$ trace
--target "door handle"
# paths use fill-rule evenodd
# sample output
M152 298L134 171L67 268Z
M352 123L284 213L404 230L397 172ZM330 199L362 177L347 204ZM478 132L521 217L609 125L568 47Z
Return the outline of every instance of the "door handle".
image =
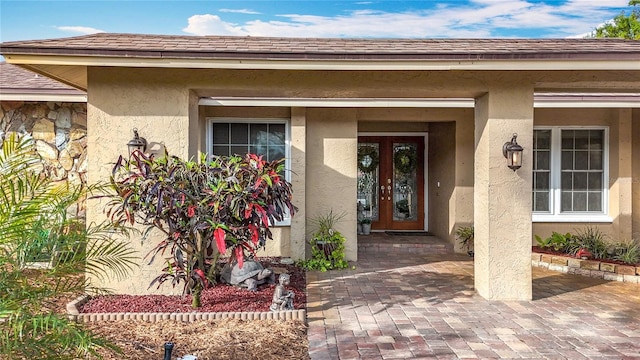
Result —
M391 199L391 187L392 189L391 185L388 185L387 188L388 192L387 190L387 200L390 201ZM388 179L389 181L391 180L389 179Z

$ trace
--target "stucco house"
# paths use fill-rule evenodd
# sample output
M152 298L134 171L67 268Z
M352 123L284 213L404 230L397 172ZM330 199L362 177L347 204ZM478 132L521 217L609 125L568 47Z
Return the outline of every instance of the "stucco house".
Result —
M271 158L285 156L299 214L278 225L266 254L303 258L310 220L329 209L347 214L339 229L347 238L347 258L357 260L356 222L359 214L372 217L374 230L428 231L455 244L454 233L459 226L475 224L475 288L486 299L513 300L532 299L530 250L534 233L545 237L553 231L571 231L579 225L594 224L614 239L640 238L640 42L609 39L342 39L162 36L103 33L79 37L2 43L0 51L7 61L83 90L88 93L87 118L89 161L88 182L107 178L117 154L125 154L134 127L150 142L149 152L164 146L173 154L190 158L201 152L223 154L256 150ZM156 270L141 266L133 281L109 284L119 292L143 293ZM522 149L522 166L515 171L508 167L502 146L514 136ZM87 221L104 218L100 202L89 203ZM144 254L150 244L136 244Z

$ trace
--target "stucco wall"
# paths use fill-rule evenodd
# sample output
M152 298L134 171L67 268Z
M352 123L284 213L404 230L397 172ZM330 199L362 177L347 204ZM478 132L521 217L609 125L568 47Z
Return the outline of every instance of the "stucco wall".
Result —
M473 109L465 109L465 112L456 120L456 133L455 135L456 153L454 165L455 167L455 186L451 208L449 215L449 224L448 228L449 240L454 243L454 247L455 251L466 251L459 242L455 235L455 231L460 227L473 225L474 221L474 210L473 206L474 196L474 158L475 148L474 144L475 130L474 116Z
M88 182L93 183L108 179L113 165L119 155L126 155L128 151L126 144L132 137L132 128L138 128L141 136L146 138L149 143L148 151L162 153L164 147L172 154L185 158L197 155L189 152L190 109L190 94L187 88L176 79L168 77L147 77L141 73L112 68L93 68L89 70L88 109L88 153L90 159L88 177ZM147 290L148 283L158 275L164 264L160 257L150 266L143 258L157 243L162 238L155 233L143 242L135 234L130 240L132 246L139 254L138 266L128 278L117 281L106 282L100 279L92 279L96 284L109 287L118 293L141 294L158 292L154 288ZM87 209L87 221L100 222L105 219L103 206L104 200L91 200ZM166 285L159 293L180 293L181 289ZM196 127L190 128L194 131L200 130Z
M450 219L449 214L453 209L454 193L456 185L455 176L456 142L455 144L456 122L443 122L441 123L432 123L430 127L428 150L428 171L429 177L427 181L429 188L429 206L428 210L429 222L429 231L440 238L450 240L449 224Z
M530 149L533 141L533 87L522 84L507 85L492 89L486 94L476 99L475 116L474 199L474 285L479 295L490 300L532 300L530 244L531 216L532 153ZM519 134L518 142L524 149L522 166L516 173L507 167L502 152L503 143L510 139L513 133Z
M357 149L357 125L355 109L330 109L308 108L307 113L307 140L306 167L314 171L307 171L306 182L306 194L307 234L314 230L312 219L325 214L331 210L336 214L344 215L341 221L336 228L346 237L346 256L348 260L357 260L357 230L355 225L357 220L356 197L357 169L356 165Z

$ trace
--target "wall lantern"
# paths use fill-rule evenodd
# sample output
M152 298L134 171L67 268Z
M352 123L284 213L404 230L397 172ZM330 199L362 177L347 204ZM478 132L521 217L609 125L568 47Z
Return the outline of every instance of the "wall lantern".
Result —
M522 156L523 148L516 142L517 135L515 132L510 142L506 142L503 146L503 154L507 161L507 166L514 171L518 170L522 165Z
M133 128L134 138L127 143L128 149L129 149L129 153L131 154L136 150L140 150L138 151L144 152L146 151L147 143L146 139L142 137L139 136L137 128Z

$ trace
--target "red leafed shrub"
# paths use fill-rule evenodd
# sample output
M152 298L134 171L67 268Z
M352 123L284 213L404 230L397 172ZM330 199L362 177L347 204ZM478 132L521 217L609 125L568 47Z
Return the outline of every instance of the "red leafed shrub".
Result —
M253 254L272 237L269 225L281 220L288 212L294 215L295 209L291 202L292 191L291 184L282 177L284 159L268 162L255 155L223 157L202 155L200 161L187 161L167 154L160 158L150 157L139 151L134 151L128 160L120 157L114 167L111 182L113 192L107 208L110 219L115 223L136 223L146 226L145 236L151 229L159 229L165 236L147 255L152 263L158 255L166 257L167 265L149 286L158 285L168 282L174 286L184 282L183 295L192 294L192 307L199 307L200 292L216 279L216 266L208 266L217 262L218 253L235 257L241 267L246 254Z

